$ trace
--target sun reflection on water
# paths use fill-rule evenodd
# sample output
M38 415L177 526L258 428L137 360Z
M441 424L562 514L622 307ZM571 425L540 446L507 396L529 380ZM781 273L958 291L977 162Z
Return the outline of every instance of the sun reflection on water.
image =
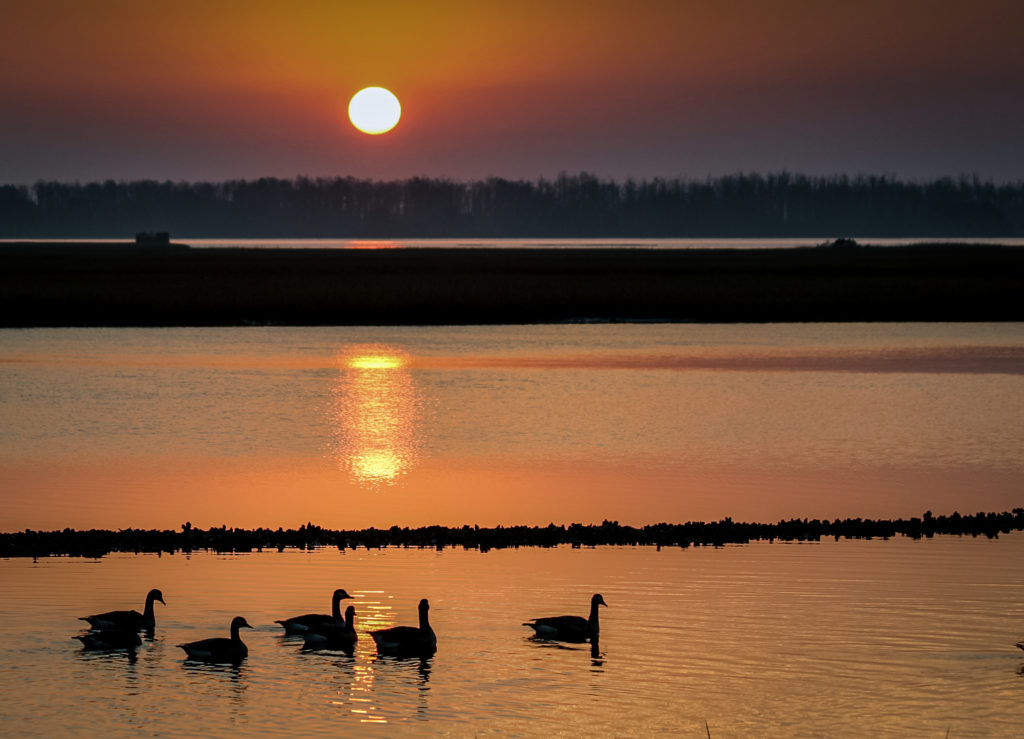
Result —
M353 345L342 351L340 375L336 385L333 413L336 455L340 463L359 483L369 487L393 484L414 465L418 455L416 420L418 401L415 387L408 366L408 356L398 348L381 345Z

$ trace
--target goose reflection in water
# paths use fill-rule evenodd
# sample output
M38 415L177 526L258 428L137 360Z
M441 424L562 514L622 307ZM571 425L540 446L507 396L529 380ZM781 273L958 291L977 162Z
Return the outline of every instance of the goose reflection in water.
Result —
M428 656L408 654L404 655L391 655L375 654L372 659L372 664L386 670L389 662L396 668L400 668L405 673L412 677L411 669L415 668L417 675L416 681L421 687L425 687L430 680L433 656Z
M418 441L416 433L417 395L408 364L408 356L398 348L379 345L350 346L342 352L341 373L334 390L333 416L336 454L340 462L359 484L369 487L393 484L414 465L418 454Z
M104 663L117 663L122 661L126 661L128 665L134 667L138 660L138 650L134 647L116 648L96 647L90 646L83 641L83 647L77 651L78 657L86 661L94 661ZM80 637L73 637L71 638L77 639Z

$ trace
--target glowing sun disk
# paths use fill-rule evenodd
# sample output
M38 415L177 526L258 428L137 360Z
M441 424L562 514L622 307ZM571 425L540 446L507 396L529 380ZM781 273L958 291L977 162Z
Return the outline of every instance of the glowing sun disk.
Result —
M350 101L348 109L349 117L353 125L362 132L374 135L381 134L391 130L398 122L401 116L401 106L397 97L389 90L379 87L368 87L357 92Z

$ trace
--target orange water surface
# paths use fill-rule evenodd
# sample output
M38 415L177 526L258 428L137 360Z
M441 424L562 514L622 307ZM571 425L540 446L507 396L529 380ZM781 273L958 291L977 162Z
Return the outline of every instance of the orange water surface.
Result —
M297 526L308 521L329 527L598 523L607 518L630 524L721 518L764 521L792 517L882 517L1008 509L1021 504L1024 438L1024 328L1021 324L757 325L753 326L624 325L404 328L97 329L0 331L0 530L201 526Z

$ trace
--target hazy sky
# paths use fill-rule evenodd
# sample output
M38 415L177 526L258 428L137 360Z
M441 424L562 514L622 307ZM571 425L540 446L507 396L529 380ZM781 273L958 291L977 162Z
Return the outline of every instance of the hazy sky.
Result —
M213 180L295 175L387 178L413 176L535 178L585 170L603 177L695 177L739 172L883 173L911 179L968 173L1000 181L1024 178L1024 54L1021 50L1024 4L1021 0L700 0L400 2L213 0L0 0L0 184L58 180L135 179ZM345 114L350 95L370 84L390 88L403 101L403 119L391 133L374 138L354 131Z

